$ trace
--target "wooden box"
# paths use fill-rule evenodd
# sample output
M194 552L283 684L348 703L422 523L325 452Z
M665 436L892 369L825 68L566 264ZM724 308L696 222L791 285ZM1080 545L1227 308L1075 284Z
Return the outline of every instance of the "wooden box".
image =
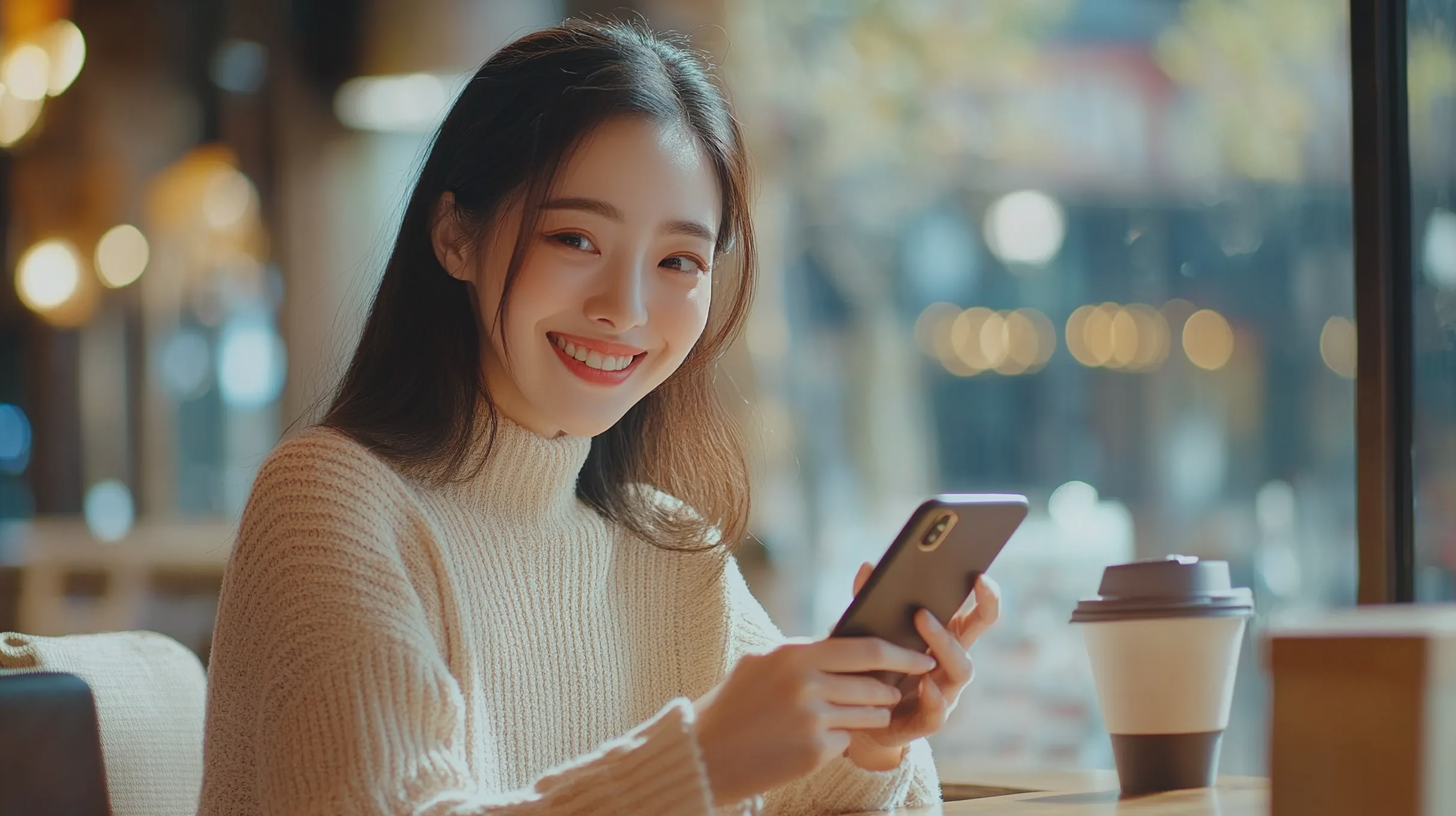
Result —
M1456 605L1394 605L1364 607L1278 621L1265 630L1264 646L1272 681L1270 771L1272 816L1449 816L1456 813Z

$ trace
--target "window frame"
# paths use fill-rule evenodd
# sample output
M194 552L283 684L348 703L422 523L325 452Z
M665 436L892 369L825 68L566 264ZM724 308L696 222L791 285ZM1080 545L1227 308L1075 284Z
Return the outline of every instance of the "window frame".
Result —
M1357 333L1356 430L1358 565L1358 603L1365 604L1414 602L1413 368L1411 187L1406 74L1408 23L1406 0L1351 0L1349 9L1352 135L1352 174L1355 306Z

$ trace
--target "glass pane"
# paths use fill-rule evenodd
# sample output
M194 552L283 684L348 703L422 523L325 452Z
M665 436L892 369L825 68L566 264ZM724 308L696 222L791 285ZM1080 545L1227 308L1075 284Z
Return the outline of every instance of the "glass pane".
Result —
M1411 0L1408 9L1408 85L1412 188L1413 285L1414 409L1415 528L1417 557L1416 593L1419 601L1456 600L1456 9L1450 2Z
M824 633L847 604L857 563L877 558L922 495L945 491L1022 491L1032 499L1033 514L991 571L1007 592L1003 620L977 649L978 681L936 745L942 756L1004 765L1112 767L1079 634L1067 622L1077 599L1094 593L1105 564L1178 552L1229 560L1237 583L1254 588L1260 612L1354 603L1355 587L1353 320L1347 24L1342 0L1244 0L840 3L743 1L730 4L728 69L759 162L765 281L748 335L764 464L754 526L775 569L758 586L775 617L792 633ZM1246 642L1223 768L1228 773L1264 773L1264 686L1253 639Z

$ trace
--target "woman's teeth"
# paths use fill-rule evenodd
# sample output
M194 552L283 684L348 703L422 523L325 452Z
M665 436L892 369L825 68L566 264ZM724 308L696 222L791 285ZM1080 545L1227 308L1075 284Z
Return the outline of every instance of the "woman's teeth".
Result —
M588 349L584 347L579 347L560 337L553 336L553 342L569 356L595 369L611 372L625 369L632 363L633 357L605 355Z

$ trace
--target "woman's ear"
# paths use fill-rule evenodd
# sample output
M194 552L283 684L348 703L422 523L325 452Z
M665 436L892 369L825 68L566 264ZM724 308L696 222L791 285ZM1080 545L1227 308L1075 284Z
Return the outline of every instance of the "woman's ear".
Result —
M446 191L439 199L432 215L431 226L431 238L434 251L438 261L448 274L457 279L472 283L474 279L473 271L468 263L468 254L465 250L467 244L460 220L456 211L453 193Z

